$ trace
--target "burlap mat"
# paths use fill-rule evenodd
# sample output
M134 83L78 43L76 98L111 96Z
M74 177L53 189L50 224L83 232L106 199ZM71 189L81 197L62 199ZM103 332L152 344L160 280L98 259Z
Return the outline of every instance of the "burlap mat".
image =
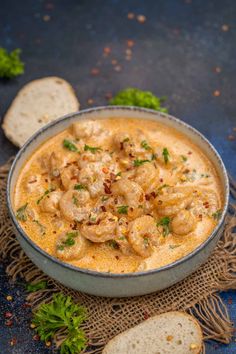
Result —
M0 168L0 258L9 262L5 272L15 280L19 277L28 282L37 282L43 280L48 281L48 289L38 291L30 294L27 299L34 309L41 303L50 301L54 292L61 291L71 296L86 307L88 312L88 319L83 327L89 341L88 353L100 353L107 341L115 335L141 322L150 316L173 310L187 311L197 317L202 327L206 339L213 339L223 343L229 343L233 333L233 327L226 308L217 292L236 288L236 207L232 204L228 213L224 232L214 252L207 262L193 274L179 283L165 290L149 295L133 298L115 299L102 298L84 294L64 287L41 272L25 255L16 239L6 207L6 181L11 161ZM57 347L64 338L63 330L55 336L54 341ZM231 191L234 197L236 196L235 185L231 185Z

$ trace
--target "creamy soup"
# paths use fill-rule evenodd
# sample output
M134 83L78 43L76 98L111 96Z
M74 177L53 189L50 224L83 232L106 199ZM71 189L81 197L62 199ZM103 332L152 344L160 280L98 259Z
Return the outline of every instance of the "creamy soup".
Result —
M14 202L16 216L27 235L40 247L49 254L63 261L78 267L106 272L123 273L154 269L171 263L191 252L208 238L219 220L223 201L221 185L213 165L203 152L184 135L165 125L154 121L121 118L113 119L78 121L68 128L42 144L32 155L21 170L15 189Z

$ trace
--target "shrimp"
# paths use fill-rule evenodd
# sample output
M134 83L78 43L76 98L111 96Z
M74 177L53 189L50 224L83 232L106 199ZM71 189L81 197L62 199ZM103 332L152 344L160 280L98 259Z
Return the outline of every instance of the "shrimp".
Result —
M135 220L130 224L130 228L128 236L128 240L130 244L136 253L141 256L145 258L149 257L153 251L153 246L157 245L159 235L155 221L153 217L146 215L140 217Z
M121 217L118 221L116 229L116 236L114 240L116 241L122 253L127 255L131 253L132 253L132 249L127 239L128 231L129 233L129 224L127 218L123 217Z
M59 202L63 194L63 192L59 191L53 191L48 194L42 199L40 204L40 208L43 212L52 213L57 213L58 211L59 206Z
M143 205L143 204L145 200L144 196L144 192L140 185L139 184L135 182L125 178L121 178L121 179L114 183L111 187L111 191L114 196L122 196L124 199L124 203L128 205L128 216L131 218L135 218L141 215L142 215L143 211L141 207L139 206Z
M157 211L159 215L168 216L175 215L183 209L184 209L190 205L193 199L193 195L191 194L191 190L186 188L186 190L183 189L185 188L167 188L167 190L163 195L157 196L154 200L154 204L157 208Z
M67 190L69 189L78 182L79 170L77 166L75 165L70 165L66 167L61 171L60 175L63 187Z
M95 121L89 121L85 120L87 121L81 121L77 123L73 123L72 126L72 132L74 136L78 139L90 138L91 137L96 136L102 133L103 131L103 130L100 123Z
M75 220L79 222L88 218L90 210L89 202L90 198L89 192L86 190L75 190L71 189L66 192L63 195L59 202L59 204L60 210L63 216L64 217L69 221L75 221Z
M193 201L191 205L191 208L194 214L197 215L201 214L206 215L210 215L210 216L217 211L220 207L220 202L219 198L217 194L214 190L202 187L203 188L195 188L196 192L196 197Z
M144 149L141 146L141 141L145 139L144 138L141 131L137 129L137 135L136 139L135 139L126 133L124 132L117 133L114 137L114 142L115 148L119 151L123 152L126 156L130 157L141 156L145 157L149 153L150 156L150 152L148 152ZM138 140L138 142L135 141Z
M141 186L145 192L151 192L157 188L160 183L159 180L159 170L151 163L147 163L145 164L140 166L136 168L135 174L134 177L134 181L140 185L142 185Z
M187 234L191 232L195 229L196 225L196 220L195 218L189 210L181 210L173 219L171 223L172 232L178 235L183 235Z
M95 224L90 223L90 222L82 225L80 229L81 234L86 238L91 241L94 242L105 242L114 238L118 218L109 212L104 212L100 214L99 214Z
M60 235L59 236L57 240L56 247L56 256L60 259L64 261L78 260L82 258L86 253L88 242L85 238L78 233L78 231L71 230L71 231L65 233L65 232Z
M27 179L26 181L25 188L28 193L30 193L30 194L35 192L40 193L43 191L43 188L41 184L41 176L39 175L30 175Z
M50 156L49 159L49 168L50 172L54 177L58 177L60 174L61 169L65 166L67 162L65 154L59 152L55 152L53 151Z
M112 158L110 154L106 152L103 152L99 151L95 153L89 152L91 151L85 151L87 152L83 152L80 156L80 158L78 162L79 166L81 169L86 167L88 164L89 163L96 162L100 162L100 165L106 166L110 164L112 160Z

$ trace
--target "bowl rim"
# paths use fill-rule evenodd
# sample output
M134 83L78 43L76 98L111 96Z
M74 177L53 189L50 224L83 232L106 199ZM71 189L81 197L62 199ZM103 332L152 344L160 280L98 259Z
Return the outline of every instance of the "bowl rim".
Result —
M229 181L226 169L221 157L215 148L203 134L187 123L169 114L145 108L133 106L98 106L67 114L49 123L41 128L30 137L17 153L9 171L7 182L7 205L10 216L14 226L18 232L29 245L43 256L47 258L51 262L55 263L59 266L84 275L88 275L96 277L109 278L115 279L120 278L136 278L142 276L147 276L165 271L169 269L174 268L186 262L197 254L208 245L220 230L224 222L228 208L229 202ZM134 111L146 113L154 116L158 115L185 127L205 142L216 157L223 174L224 183L223 186L225 194L225 199L220 220L207 239L191 252L179 259L171 263L158 268L156 268L144 271L124 273L118 273L102 272L78 267L62 261L55 257L49 254L37 245L27 234L21 227L16 218L11 201L10 194L12 178L14 173L15 168L19 159L26 150L36 138L47 130L60 123L60 122L76 116L90 115L96 112L105 111L111 111L117 110L124 111Z

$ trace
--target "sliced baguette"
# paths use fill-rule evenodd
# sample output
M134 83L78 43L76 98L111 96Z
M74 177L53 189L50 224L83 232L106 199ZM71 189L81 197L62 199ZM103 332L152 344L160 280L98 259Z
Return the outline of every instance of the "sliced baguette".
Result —
M182 312L169 312L153 317L130 329L114 337L105 347L102 354L200 354L202 349L203 339L201 328L195 318Z
M66 114L77 111L79 108L79 103L71 85L66 81L58 77L47 77L32 81L24 86L18 93L7 112L4 118L2 127L7 137L16 145L21 147L28 139L34 133L40 128L46 124Z

